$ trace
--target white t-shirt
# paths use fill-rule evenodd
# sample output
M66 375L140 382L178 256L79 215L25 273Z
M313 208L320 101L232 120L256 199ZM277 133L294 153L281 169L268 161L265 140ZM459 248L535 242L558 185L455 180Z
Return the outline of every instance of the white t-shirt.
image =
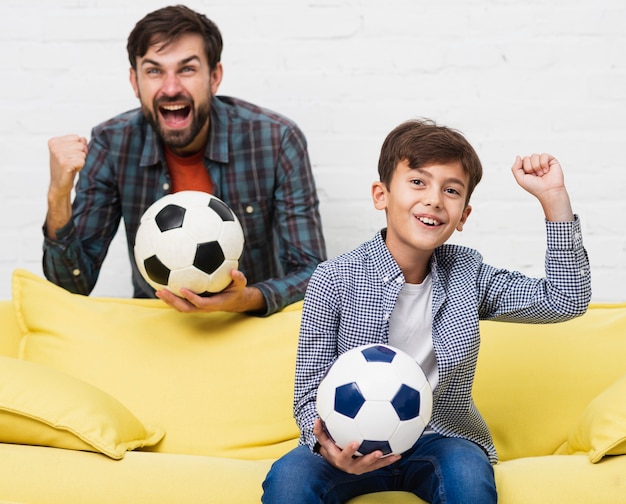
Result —
M405 283L397 299L396 304L390 318L389 337L389 344L402 350L414 358L422 368L430 384L432 391L436 387L438 380L437 364L432 339L432 278L429 273L421 284L413 284Z

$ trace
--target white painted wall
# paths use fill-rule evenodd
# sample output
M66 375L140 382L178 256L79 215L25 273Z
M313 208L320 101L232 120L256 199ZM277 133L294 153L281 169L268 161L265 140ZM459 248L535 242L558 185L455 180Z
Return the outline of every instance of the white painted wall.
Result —
M539 203L517 186L509 170L515 155L543 151L556 155L563 165L575 210L581 217L592 268L594 301L626 301L626 3L622 0L474 0L436 1L414 0L192 0L186 4L209 15L223 31L225 78L220 91L272 108L296 120L307 135L320 195L325 231L331 257L369 239L385 220L373 209L369 196L381 143L388 132L405 119L423 116L462 130L480 153L486 173L473 198L474 210L463 232L452 240L478 248L489 263L539 276L543 271L544 227ZM45 215L48 178L47 138L69 132L88 136L93 125L137 105L127 78L126 37L138 19L167 2L144 0L2 0L0 7L0 174L0 300L11 297L10 273L17 267L41 273L41 226ZM128 260L122 238L113 244L94 294L110 296L131 295Z

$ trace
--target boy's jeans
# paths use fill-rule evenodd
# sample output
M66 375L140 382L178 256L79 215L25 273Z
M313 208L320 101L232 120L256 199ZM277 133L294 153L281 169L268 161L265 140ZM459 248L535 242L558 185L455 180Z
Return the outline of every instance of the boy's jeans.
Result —
M329 503L336 504L343 503L356 496L368 493L397 490L411 492L430 503L496 504L497 498L493 469L484 451L477 445L464 439L448 438L435 434L422 435L411 450L402 455L402 459L387 467L358 476L349 474L334 468L320 456L313 454L307 446L299 446L274 463L263 484L264 492L262 500L263 504L283 504L287 503L310 504Z

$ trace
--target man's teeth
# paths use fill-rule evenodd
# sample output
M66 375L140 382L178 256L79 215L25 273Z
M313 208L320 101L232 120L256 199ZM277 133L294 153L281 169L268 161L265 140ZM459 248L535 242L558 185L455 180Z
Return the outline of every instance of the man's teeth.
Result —
M439 223L440 222L434 219L423 217L418 217L418 220L428 225L438 225Z
M164 105L160 108L162 108L169 111L175 111L183 109L187 107L186 105L182 105L178 104L180 105Z

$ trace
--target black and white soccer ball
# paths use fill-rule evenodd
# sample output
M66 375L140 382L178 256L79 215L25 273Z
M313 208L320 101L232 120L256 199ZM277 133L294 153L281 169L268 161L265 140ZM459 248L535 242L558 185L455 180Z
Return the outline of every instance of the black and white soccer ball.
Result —
M432 393L430 385L422 369L414 359L397 348L388 345L372 344L354 348L340 355L327 372L319 386L316 400L317 410L326 431L340 449L354 442L360 443L356 455L364 455L380 449L384 456L402 453L411 448L422 434L430 419L432 411Z
M221 291L232 282L231 272L238 267L244 244L244 237L241 225L233 211L220 199L208 193L197 191L182 191L161 197L143 213L136 236L134 254L137 266L145 280L156 290L167 289L180 296L180 289L185 288L201 295L210 295Z

